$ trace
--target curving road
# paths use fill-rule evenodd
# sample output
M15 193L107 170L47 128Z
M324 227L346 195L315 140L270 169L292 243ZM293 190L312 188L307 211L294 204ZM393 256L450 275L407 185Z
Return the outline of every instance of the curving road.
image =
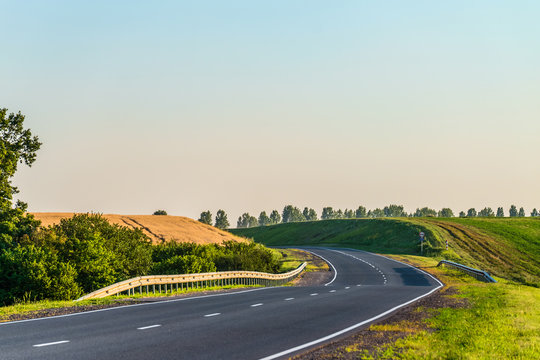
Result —
M341 336L354 329L364 326L419 298L437 290L442 284L425 272L387 258L362 251L312 248L308 249L331 263L335 275L330 283L321 286L260 288L237 292L155 302L69 315L0 324L0 359L158 359L268 359L285 358Z

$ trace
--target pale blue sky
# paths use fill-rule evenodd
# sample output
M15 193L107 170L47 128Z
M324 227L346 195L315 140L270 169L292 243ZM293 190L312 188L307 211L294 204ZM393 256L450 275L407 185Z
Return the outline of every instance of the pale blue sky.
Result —
M405 1L276 1L110 2L36 1L2 2L0 106L26 114L26 124L44 143L33 168L22 168L15 180L32 211L98 211L108 213L148 214L161 207L171 214L197 217L202 210L226 209L232 224L244 210L256 215L262 210L282 209L284 205L309 206L319 211L323 206L372 208L398 202L411 212L417 207L452 207L456 212L472 207L522 205L527 211L540 206L540 100L540 3L533 1Z

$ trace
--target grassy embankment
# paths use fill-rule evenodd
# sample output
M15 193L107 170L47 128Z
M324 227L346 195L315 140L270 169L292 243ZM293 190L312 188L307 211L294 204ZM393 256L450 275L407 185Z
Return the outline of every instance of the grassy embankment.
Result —
M433 314L424 324L398 323L391 326L372 325L369 330L386 332L405 331L411 335L381 347L374 353L365 352L361 343L344 350L356 358L411 359L422 358L483 359L506 358L527 359L540 358L540 256L540 219L523 218L519 219L464 219L415 218L411 219L336 220L279 225L270 227L232 230L235 234L251 238L267 245L341 246L361 249L386 254L424 268L438 276L447 286L457 288L460 297L466 299L470 306L462 308L419 309ZM495 284L481 283L455 270L434 267L442 257L488 271L500 281ZM419 256L418 231L425 231L428 244L425 256ZM445 240L449 240L450 250L445 250Z

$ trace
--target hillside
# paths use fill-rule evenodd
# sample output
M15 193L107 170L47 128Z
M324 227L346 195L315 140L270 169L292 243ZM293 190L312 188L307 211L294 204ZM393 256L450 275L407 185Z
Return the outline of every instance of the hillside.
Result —
M351 247L380 253L399 254L420 254L418 233L423 230L426 234L425 255L441 259L445 258L488 271L494 275L529 285L540 286L540 218L400 218L398 219L369 219L331 220L312 222L281 224L273 226L229 230L235 234L253 239L266 245L303 245ZM445 250L445 240L449 241L449 251Z
M202 223L186 217L176 216L152 215L128 215L104 214L103 216L112 223L133 228L141 228L146 235L149 236L153 243L159 243L164 241L191 242L200 244L221 243L224 241L244 241L246 240L230 233ZM48 226L59 222L63 218L73 217L73 213L33 213L36 219L40 220L43 226Z

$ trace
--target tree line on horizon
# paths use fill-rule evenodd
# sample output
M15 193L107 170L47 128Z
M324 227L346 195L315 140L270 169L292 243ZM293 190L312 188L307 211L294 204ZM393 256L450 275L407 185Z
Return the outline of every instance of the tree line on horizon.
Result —
M391 204L382 208L376 208L370 211L363 206L359 206L356 210L350 209L338 209L336 210L331 207L324 207L321 213L320 220L342 219L376 218L393 217L435 217L446 218L455 217L453 210L449 208L443 208L438 211L429 207L417 208L413 213L408 213L404 210L404 206ZM241 215L237 221L237 228L248 228L252 227L274 225L282 223L314 221L319 220L318 214L313 208L306 207L302 210L294 205L286 205L281 213L276 210L272 210L269 216L266 211L261 211L258 217L253 216L246 212ZM474 208L471 208L466 211L460 211L458 215L461 218L484 217L505 217L505 213L503 207L498 207L496 212L488 206L478 211ZM217 213L215 222L213 226L222 229L227 229L230 225L224 210L220 209ZM526 213L523 207L518 208L514 205L511 205L508 214L509 217L525 217ZM208 225L212 225L212 214L210 210L202 212L198 220L199 221ZM531 217L539 217L540 213L535 207L530 214Z

